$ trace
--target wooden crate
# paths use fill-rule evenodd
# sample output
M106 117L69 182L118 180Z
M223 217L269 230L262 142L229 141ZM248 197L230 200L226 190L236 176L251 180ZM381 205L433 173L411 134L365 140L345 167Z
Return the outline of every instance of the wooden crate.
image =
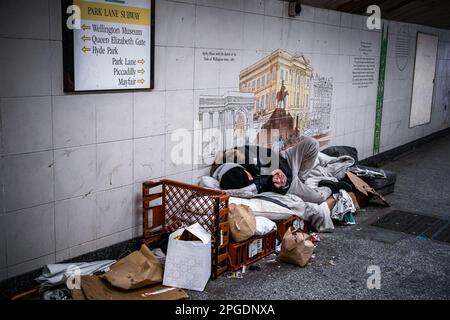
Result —
M285 220L278 221L277 223L278 239L281 240L283 239L284 235L289 228L292 227L296 227L296 223L300 223L301 220L302 219L296 216L293 216ZM307 233L311 230L311 226L309 222L303 220L304 224L304 225L303 229L299 229L302 231L306 233Z
M269 233L263 236L255 236L250 239L246 241L235 243L230 242L228 252L229 250L229 254L230 262L229 269L232 271L236 271L245 266L250 265L274 253L276 244L277 231L274 230ZM255 253L253 249L255 245L260 248Z
M148 181L143 183L143 242L149 247L164 234L173 232L183 227L198 223L211 233L212 251L212 269L211 278L215 279L221 274L228 270L229 257L228 250L229 236L228 213L229 211L228 206L229 196L223 191L204 188L197 186L167 179L158 181Z

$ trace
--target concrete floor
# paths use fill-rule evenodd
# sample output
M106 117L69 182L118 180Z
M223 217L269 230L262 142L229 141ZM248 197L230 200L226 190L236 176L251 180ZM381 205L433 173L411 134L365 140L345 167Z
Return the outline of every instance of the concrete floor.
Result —
M392 208L368 207L356 217L358 225L350 227L338 227L334 233L321 235L322 241L316 249L316 257L311 265L303 269L288 264L268 262L274 255L261 262L262 271L248 271L243 279L229 279L221 277L215 281L210 281L203 293L189 292L192 299L390 299L450 299L450 244L431 241L418 240L413 236L374 227L369 225L393 209L424 213L450 219L450 134L404 155L400 158L387 164L385 168L395 171L398 175L395 193L386 197ZM369 290L366 285L368 277L367 267L375 264L381 268L381 290Z

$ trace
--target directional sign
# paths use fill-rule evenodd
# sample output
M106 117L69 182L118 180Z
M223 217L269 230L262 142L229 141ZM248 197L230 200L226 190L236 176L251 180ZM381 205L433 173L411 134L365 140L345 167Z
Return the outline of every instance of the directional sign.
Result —
M64 23L64 47L65 91L129 90L146 89L152 89L154 85L154 61L153 57L154 49L154 0L66 0L63 10L65 16L69 18L68 7L75 8L80 15L78 28L71 29Z

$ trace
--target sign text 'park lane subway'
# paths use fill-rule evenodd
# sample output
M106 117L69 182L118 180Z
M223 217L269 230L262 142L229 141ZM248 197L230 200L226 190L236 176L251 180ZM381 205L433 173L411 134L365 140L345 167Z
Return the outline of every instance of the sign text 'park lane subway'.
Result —
M145 8L122 6L79 0L75 0L73 4L80 7L82 20L101 21L106 22L130 24L149 25L150 21L150 10Z

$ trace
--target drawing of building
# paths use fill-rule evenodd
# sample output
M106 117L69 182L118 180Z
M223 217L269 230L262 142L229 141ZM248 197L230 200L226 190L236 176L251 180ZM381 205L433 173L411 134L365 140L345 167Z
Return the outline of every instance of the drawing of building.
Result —
M250 93L232 92L228 92L222 96L210 95L206 95L200 96L199 107L199 120L202 130L216 128L220 131L220 136L210 136L203 145L203 158L213 157L218 151L236 146L239 140L248 143L248 131L253 128L253 107L254 95ZM230 138L229 132L232 133Z
M314 135L328 131L330 128L330 118L332 101L333 87L333 78L322 77L317 74L315 74L312 79L311 98L311 107L310 112L308 129L313 131Z
M255 122L260 122L265 123L277 107L276 96L283 84L286 88L288 94L285 102L286 110L294 120L294 128L302 131L308 123L310 105L311 89L311 81L313 70L308 60L302 55L294 55L286 52L279 49L240 72L240 91L254 93L255 97L253 112Z

